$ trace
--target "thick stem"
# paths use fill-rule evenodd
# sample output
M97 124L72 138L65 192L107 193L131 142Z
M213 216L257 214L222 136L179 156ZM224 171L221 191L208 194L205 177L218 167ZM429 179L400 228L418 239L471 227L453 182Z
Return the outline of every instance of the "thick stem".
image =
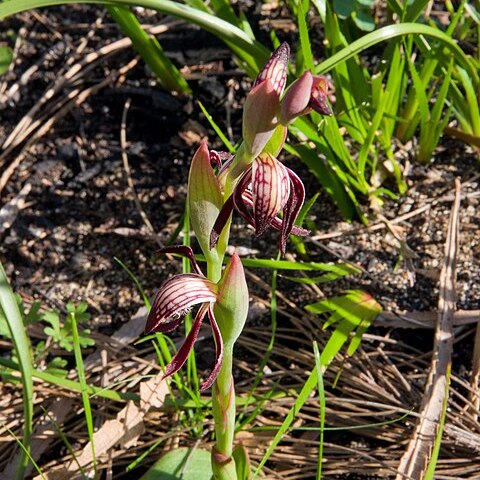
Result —
M215 480L233 480L237 479L235 463L232 457L235 428L235 417L236 413L234 384L232 374L233 344L229 344L225 346L225 355L221 369L213 387L212 402L213 413L215 424L215 437L216 441L214 449L212 453L212 466Z
M233 445L235 418L235 394L232 373L232 347L225 345L225 354L222 366L213 388L213 413L215 421L216 445L218 452L230 457L233 450Z

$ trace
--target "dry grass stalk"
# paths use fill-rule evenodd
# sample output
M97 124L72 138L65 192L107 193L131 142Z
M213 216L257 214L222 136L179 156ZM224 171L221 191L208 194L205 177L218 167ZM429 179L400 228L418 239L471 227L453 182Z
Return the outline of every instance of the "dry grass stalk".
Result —
M449 383L449 374L451 367L451 358L453 347L453 314L456 302L456 266L458 246L460 195L460 183L457 179L455 186L455 201L452 207L445 249L445 257L440 276L440 288L438 309L439 313L432 361L428 380L426 385L420 420L417 424L406 451L401 460L398 469L397 480L401 480L406 477L421 480L429 463L442 415L444 403L448 395Z

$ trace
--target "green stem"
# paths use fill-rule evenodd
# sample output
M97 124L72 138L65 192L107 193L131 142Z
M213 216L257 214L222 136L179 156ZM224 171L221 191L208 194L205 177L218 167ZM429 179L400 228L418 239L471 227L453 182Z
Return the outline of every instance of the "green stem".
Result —
M236 412L234 383L232 374L233 354L233 343L224 343L224 356L221 368L212 390L212 411L215 423L215 445L212 451L212 467L214 480L237 480L235 462L232 456L235 430L235 420ZM228 239L230 227L229 221L222 235L223 239L216 247L216 255L207 260L207 277L217 283L222 275L222 265Z
M235 420L235 394L232 374L233 346L225 346L225 354L222 367L213 388L213 406L215 421L216 443L216 447L219 452L229 457L231 456L233 449L234 428Z
M233 444L235 429L235 418L236 412L234 383L232 374L233 344L229 344L225 346L225 352L222 367L213 387L212 402L213 414L215 422L215 438L216 442L212 455L212 466L215 480L233 480L237 478L235 466L235 463L232 457L233 451Z

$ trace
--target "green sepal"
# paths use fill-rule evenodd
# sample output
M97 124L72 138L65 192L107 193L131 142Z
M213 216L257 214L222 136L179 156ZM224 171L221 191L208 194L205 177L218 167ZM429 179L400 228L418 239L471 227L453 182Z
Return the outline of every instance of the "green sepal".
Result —
M237 480L250 480L251 476L250 460L246 449L243 444L238 444L235 448L232 455L235 461L235 464L237 476Z
M243 113L243 123L242 128L243 138L246 144L248 153L254 157L258 156L263 150L273 133L278 122L277 118L280 108L279 95L272 84L269 80L265 80L250 91L246 98Z
M223 196L219 182L211 165L209 152L206 141L202 141L192 160L189 174L188 187L188 198L189 204L191 225L201 249L208 261L218 262L218 254L216 249L210 250L210 234L223 204Z
M240 259L237 254L233 254L227 266L219 283L219 289L217 299L215 306L215 314L222 336L225 345L233 345L243 330L247 318L249 303L249 295L243 267Z

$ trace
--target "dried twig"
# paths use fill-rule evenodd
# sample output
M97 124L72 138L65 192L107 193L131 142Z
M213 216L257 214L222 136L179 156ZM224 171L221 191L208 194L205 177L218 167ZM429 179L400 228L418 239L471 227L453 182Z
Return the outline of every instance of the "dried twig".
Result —
M127 183L137 210L150 235L154 238L157 244L162 248L163 244L161 241L143 208L137 194L134 184L129 163L127 151L126 125L128 112L131 103L131 99L127 97L122 114L120 136L121 153L122 159L127 181Z
M17 216L19 212L25 205L26 199L31 189L31 183L26 183L19 193L10 201L7 204L0 208L0 234L7 230L11 227Z
M439 310L431 367L425 390L420 420L417 424L406 450L400 462L396 479L401 480L406 477L421 480L427 468L438 430L448 390L449 375L451 364L451 357L453 346L453 321L456 299L456 292L455 287L456 275L455 271L458 247L460 194L460 183L457 178L455 185L455 199L451 213L445 249L445 256L440 277Z

